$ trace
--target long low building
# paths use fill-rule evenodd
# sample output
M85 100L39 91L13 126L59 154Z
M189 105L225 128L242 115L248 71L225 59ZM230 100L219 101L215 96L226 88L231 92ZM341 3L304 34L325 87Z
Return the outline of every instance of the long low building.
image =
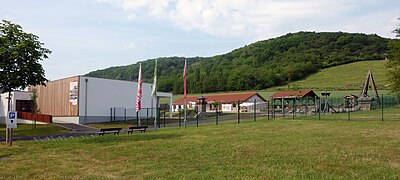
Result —
M156 114L155 107L160 98L169 98L170 107L172 107L172 93L157 92L157 98L151 97L152 84L142 83L142 110L137 114L136 109L137 82L97 78L81 76L72 77L51 81L44 86L40 86L30 87L28 91L32 92L35 88L37 92L37 101L40 114L47 114L53 116L53 122L64 123L71 123L82 124L104 122L119 120L123 117L128 117L131 119L137 119L139 116L145 118L150 116L154 118ZM5 113L5 107L3 103L2 112ZM18 110L14 108L13 110Z
M195 96L188 96L186 99L186 105L188 109L192 109L199 108L199 112L215 112L218 105L218 110L227 113L232 113L237 112L238 108L238 101L241 101L239 106L241 110L246 111L254 111L254 100L256 103L256 111L261 111L266 109L266 100L259 94L255 92L249 92L251 93L235 94L222 94L199 96L201 97ZM181 98L173 101L173 111L176 112L180 110L180 109L184 109L185 99Z

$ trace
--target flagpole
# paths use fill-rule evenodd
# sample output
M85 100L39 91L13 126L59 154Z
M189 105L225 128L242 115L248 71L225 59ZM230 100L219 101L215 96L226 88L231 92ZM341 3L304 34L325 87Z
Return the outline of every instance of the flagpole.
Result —
M158 114L157 110L158 106L157 89L157 60L156 58L155 62L154 77L152 89L152 115L154 115L153 112L153 103L154 99L153 99L155 96L156 104L155 109L154 126L155 131L157 131L157 118Z
M158 110L158 100L157 96L155 97L156 103L155 111L156 109L155 113L156 112L154 123L155 129L156 131L157 129L157 124Z
M141 109L142 105L141 107L142 90L142 78L141 63L139 65L138 85L136 100L136 104L137 120L138 120L137 125L140 126L141 126L141 121L140 117Z
M186 71L187 61L185 58L184 71L183 77L184 81L184 127L186 128L187 112L186 113L187 109L187 103L186 92L187 88L186 90L187 86L186 88Z
M141 120L140 116L141 110L139 110L138 113L138 126L141 126Z
M154 99L152 95L151 97L151 118L149 119L152 119L153 115L153 107L154 109L153 101ZM148 117L147 116L147 118L148 118ZM147 124L148 126L148 123Z
M184 126L186 129L186 118L187 120L186 115L187 117L186 112L187 107L186 102L186 98L185 96L184 105Z

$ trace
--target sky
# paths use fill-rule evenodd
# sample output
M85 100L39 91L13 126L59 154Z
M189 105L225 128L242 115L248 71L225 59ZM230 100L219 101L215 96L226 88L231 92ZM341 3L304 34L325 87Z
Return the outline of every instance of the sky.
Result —
M0 0L0 19L11 21L22 26L24 31L37 35L44 46L52 51L50 57L40 62L44 68L48 79L53 80L78 75L82 75L92 71L109 67L127 65L154 58L176 56L193 57L198 56L207 57L223 54L257 41L278 37L290 33L294 33L299 31L334 32L340 31L344 32L374 34L389 38L395 38L393 30L399 27L400 21L400 0L394 0L150 0L7 0Z

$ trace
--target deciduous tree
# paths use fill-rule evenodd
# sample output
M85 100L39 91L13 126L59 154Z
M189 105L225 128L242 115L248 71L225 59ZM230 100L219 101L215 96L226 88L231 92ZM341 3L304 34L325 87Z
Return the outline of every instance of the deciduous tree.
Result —
M9 101L11 92L12 91L19 88L23 89L31 85L44 85L47 80L45 77L45 71L39 61L48 58L48 55L52 52L48 49L41 46L45 45L39 41L39 37L30 33L27 33L23 31L21 26L8 21L4 20L0 24L0 88L5 92L9 92ZM10 110L10 105L7 109Z

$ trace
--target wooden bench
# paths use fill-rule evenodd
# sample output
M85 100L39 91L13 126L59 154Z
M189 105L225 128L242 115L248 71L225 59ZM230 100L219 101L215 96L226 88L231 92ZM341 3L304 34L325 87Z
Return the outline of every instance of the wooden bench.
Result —
M100 130L99 135L103 135L107 133L114 133L114 135L119 134L119 132L123 129L121 128L103 128L101 129Z
M138 126L136 127L129 127L128 132L128 134L132 134L134 130L135 131L146 132L146 128L147 130L148 126Z

